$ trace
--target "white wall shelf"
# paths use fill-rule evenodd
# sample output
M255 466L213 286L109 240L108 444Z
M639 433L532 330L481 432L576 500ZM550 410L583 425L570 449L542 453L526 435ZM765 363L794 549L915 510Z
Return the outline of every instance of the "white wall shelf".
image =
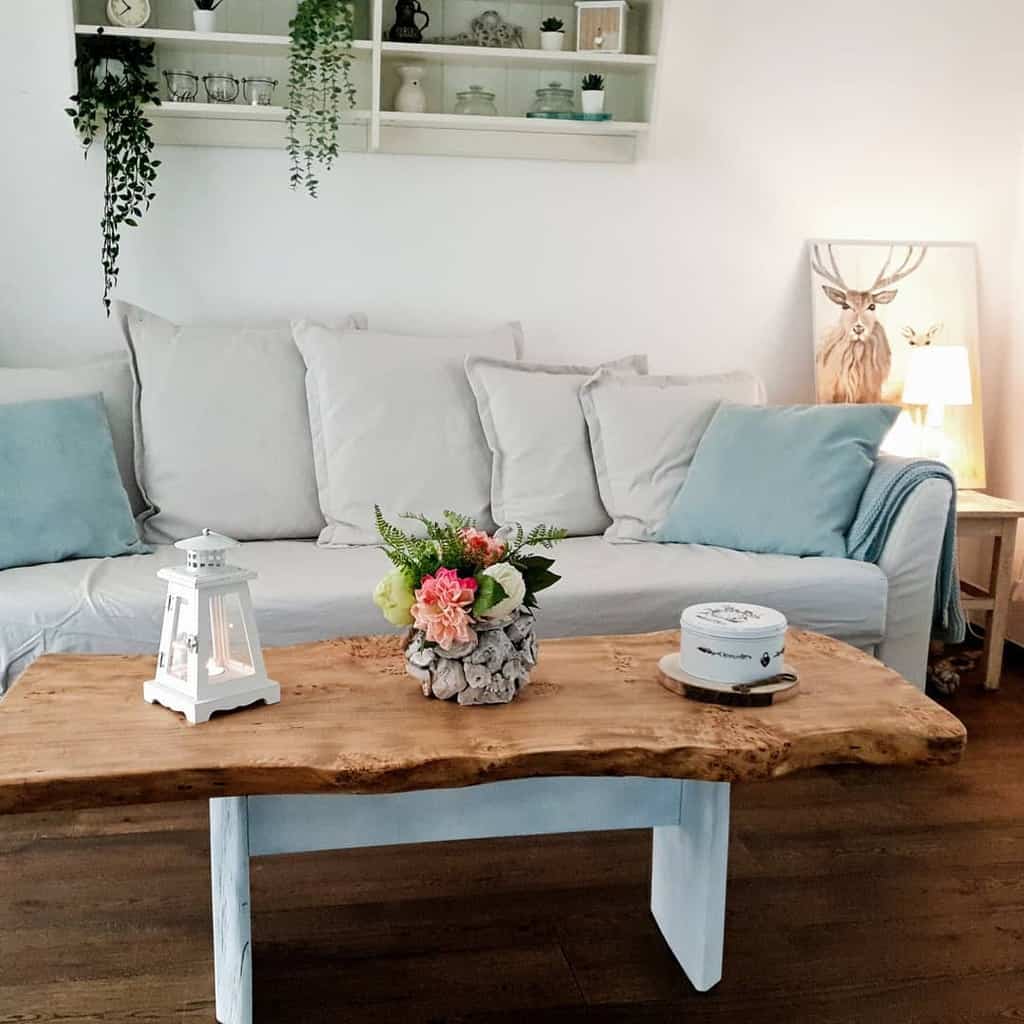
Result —
M414 44L385 42L381 45L384 59L411 62L426 62L464 64L480 67L491 66L553 68L582 66L589 70L630 71L643 72L655 65L657 57L644 54L622 54L582 53L574 51L547 51L536 49L497 48L424 43Z
M629 54L575 51L575 18L571 0L538 0L537 4L496 5L514 11L524 30L526 48L490 48L434 42L395 43L386 39L393 12L385 0L356 0L356 33L365 36L352 43L352 73L358 108L342 116L341 148L348 151L585 161L622 162L634 160L648 134L653 112L660 40L669 0L633 0L636 28ZM247 147L284 147L287 110L288 25L297 0L254 0L222 6L221 31L201 34L191 30L191 0L159 0L149 26L135 30L105 26L104 0L71 0L77 38L103 32L153 43L161 94L166 96L162 71L185 67L198 75L227 70L239 76L266 75L279 80L274 106L166 102L149 108L156 143L163 145ZM577 92L582 75L591 71L606 75L606 108L614 117L606 123L525 118L537 88L557 81ZM492 0L420 0L431 15L431 32L444 39L468 28L469 18L496 6ZM425 64L424 84L430 113L412 114L392 110L399 81L397 67L407 63ZM473 83L494 92L499 117L455 115L456 94ZM540 15L561 17L566 25L566 50L539 50Z
M187 54L206 53L241 56L287 56L290 44L289 36L228 32L203 33L187 30L142 28L134 30L101 25L79 24L75 29L77 36L95 35L100 29L109 36L132 38L154 43L166 51L176 51ZM353 57L370 56L374 46L370 40L355 40L352 45Z

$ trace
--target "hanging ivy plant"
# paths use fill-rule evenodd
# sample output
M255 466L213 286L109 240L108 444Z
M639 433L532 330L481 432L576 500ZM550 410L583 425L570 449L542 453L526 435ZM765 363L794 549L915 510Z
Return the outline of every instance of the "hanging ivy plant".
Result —
M351 78L351 52L354 12L351 0L299 0L296 16L290 23L289 105L287 117L287 149L290 159L290 183L293 190L303 186L314 199L318 193L317 168L330 169L339 152L338 137L341 119L341 105L344 100L350 109L355 108L356 94Z
M67 109L81 138L87 156L99 133L100 123L104 123L105 178L101 256L104 279L103 304L110 315L110 294L118 281L121 228L136 226L155 196L153 189L160 161L152 158L151 122L144 114L143 106L148 103L159 104L158 87L148 74L154 68L153 45L129 38L106 36L101 31L80 41L77 59L79 90L70 100L75 105Z

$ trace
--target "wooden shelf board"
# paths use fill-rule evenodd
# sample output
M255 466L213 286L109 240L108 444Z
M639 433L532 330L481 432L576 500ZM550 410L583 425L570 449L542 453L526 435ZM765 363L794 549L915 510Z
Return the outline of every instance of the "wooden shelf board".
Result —
M485 47L422 43L404 43L384 42L381 49L384 59L393 60L397 59L466 64L476 66L562 67L573 66L600 67L608 70L642 72L654 67L657 63L654 56L635 54L615 54L568 51L548 51L529 49Z
M100 27L105 35L135 39L158 44L165 49L177 49L195 53L208 52L266 56L275 53L286 54L291 46L289 36L222 32L212 33L203 33L187 30L157 29L131 29L85 24L78 24L75 30L78 36L94 35ZM372 43L368 40L355 40L352 44L353 57L368 55L372 49Z
M625 136L634 137L648 132L649 125L641 122L607 121L597 122L502 116L497 117L430 113L417 114L388 111L381 111L380 125L479 132L486 131L537 134L560 136Z

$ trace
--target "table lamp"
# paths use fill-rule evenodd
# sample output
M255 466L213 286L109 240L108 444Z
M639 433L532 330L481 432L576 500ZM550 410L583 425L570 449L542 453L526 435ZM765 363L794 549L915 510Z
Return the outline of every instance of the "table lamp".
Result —
M969 355L966 346L948 345L928 345L911 348L902 396L904 405L925 406L926 410L920 436L921 454L949 461L951 442L943 430L946 406L970 406L973 401Z

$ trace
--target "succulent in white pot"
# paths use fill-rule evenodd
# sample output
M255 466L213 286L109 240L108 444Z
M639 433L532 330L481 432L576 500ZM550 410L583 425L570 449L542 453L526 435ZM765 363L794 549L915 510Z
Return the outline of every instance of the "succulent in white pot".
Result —
M581 93L583 113L593 115L604 113L605 94L604 89L604 76L592 73L584 76L581 83Z
M541 23L540 33L541 49L548 51L559 51L563 50L565 36L564 23L560 18L548 17Z
M195 31L202 33L212 33L217 31L217 21L216 12L223 0L193 0L194 4L193 18Z

